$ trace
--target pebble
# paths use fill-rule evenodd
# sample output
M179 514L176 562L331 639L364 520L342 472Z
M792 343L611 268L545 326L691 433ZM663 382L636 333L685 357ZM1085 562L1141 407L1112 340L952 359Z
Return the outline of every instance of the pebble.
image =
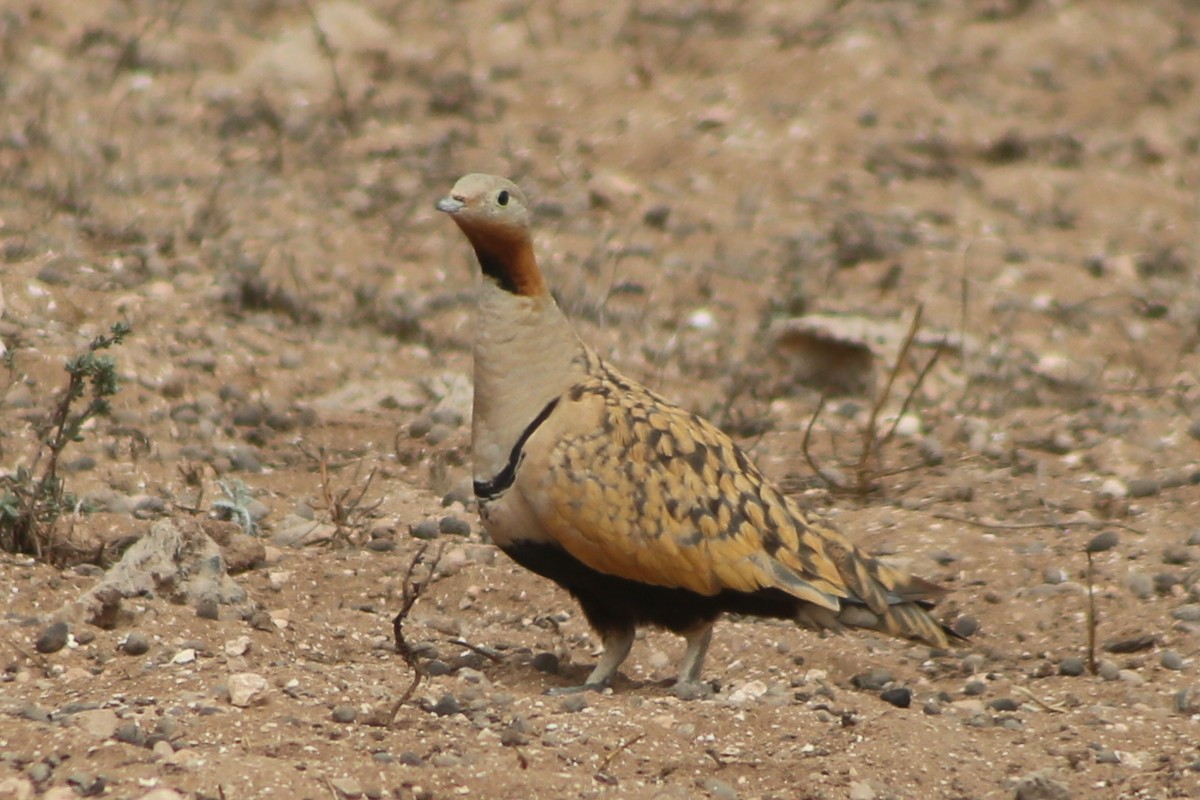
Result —
M1185 667L1185 661L1177 652L1167 649L1162 652L1160 656L1160 663L1162 667L1171 670L1183 670Z
M1126 577L1125 584L1130 592L1140 599L1147 599L1153 597L1155 593L1155 580L1146 574L1138 572L1132 572Z
M1058 670L1060 675L1074 677L1083 675L1085 670L1085 660L1081 657L1067 657L1060 661Z
M120 649L128 655L133 656L143 655L149 651L150 647L150 640L144 633L137 631L133 631L128 634L120 645Z
M1086 552L1094 554L1107 551L1116 546L1119 542L1119 536L1114 530L1108 530L1094 536L1089 541L1085 548Z
M579 693L565 696L561 704L562 709L568 713L577 713L588 707L588 702L586 697L583 693Z
M1140 686L1144 684L1146 680L1141 674L1134 670L1130 669L1121 669L1118 673L1118 680L1131 686Z
M398 758L399 763L406 766L419 767L424 766L424 760L418 753L411 751L403 751Z
M445 516L440 519L437 524L437 528L438 532L450 535L464 536L468 536L471 531L470 524L464 520L453 516Z
M1159 572L1154 578L1154 591L1161 595L1170 595L1181 582L1179 577L1169 572Z
M1186 545L1191 546L1200 546L1200 528L1191 532L1186 542Z
M27 768L26 773L27 777L35 783L40 784L45 782L51 778L52 772L51 766L43 761L39 761L32 764ZM0 789L0 797L6 796Z
M48 654L57 652L67 645L69 637L69 627L66 622L58 621L46 627L39 636L34 645L38 653Z
M205 597L196 602L196 616L202 619L215 620L219 620L219 605L216 599L211 597Z
M974 680L966 683L963 690L964 696L980 696L986 692L987 686L983 681Z
M434 704L430 710L438 716L451 716L462 712L463 708L453 694L446 693Z
M426 675L433 677L438 677L451 674L454 670L452 665L440 659L431 659L424 664L424 671Z
M1129 481L1127 487L1129 496L1133 498L1142 498L1157 495L1161 489L1161 484L1158 480L1150 478L1136 478Z
M1065 571L1060 568L1051 566L1046 566L1043 571L1043 582L1047 584L1055 585L1063 583L1067 581L1069 577Z
M268 682L266 678L256 673L244 672L230 675L227 681L230 703L235 706L244 708L264 703L267 701Z
M1172 565L1188 565L1193 559L1192 554L1185 545L1170 545L1164 549L1162 559L1165 564Z
M1200 622L1200 603L1196 604L1186 604L1179 607L1172 612L1172 616L1177 620L1189 622Z
M233 470L241 472L260 473L263 469L261 461L254 449L248 446L237 445L229 448L226 454Z
M991 700L988 704L988 707L997 712L1014 712L1019 710L1020 704L1014 699L1010 697L1002 697Z
M381 751L372 753L372 760L380 764L392 764L396 762L396 758L386 751Z
M701 780L700 787L710 795L718 800L736 800L738 795L735 789L729 783L716 778L710 777Z
M49 723L52 718L50 712L42 708L35 705L29 704L20 708L19 712L19 716L24 719L31 721L45 723Z
M883 668L876 668L864 673L855 674L851 679L851 684L857 688L870 691L881 691L886 685L894 680L893 675L887 670Z
M1106 652L1122 654L1139 652L1153 648L1158 642L1158 638L1151 633L1123 639L1109 640L1103 644L1103 648Z
M1013 795L1015 800L1070 800L1070 791L1066 784L1056 778L1053 770L1040 770L1021 777L1016 784L1016 789Z
M939 704L933 700L928 700L923 706L922 712L928 716L938 716L942 714L942 710Z
M1200 713L1200 687L1187 687L1176 692L1174 696L1174 703L1175 709L1179 714L1190 715Z
M341 704L333 708L331 715L333 721L344 724L353 723L357 717L357 711L354 706L347 704Z
M109 709L94 709L79 712L73 716L74 724L98 739L108 739L113 737L118 727L119 722L115 712Z
M884 701L899 708L908 708L912 700L912 691L906 687L895 687L883 691L879 697Z
M1098 674L1104 681L1114 681L1119 679L1120 675L1120 671L1117 665L1112 661L1105 659L1100 662L1098 666Z
M329 785L337 792L339 796L353 799L363 797L363 791L358 781L351 777L330 778Z
M113 734L113 738L121 742L139 747L143 747L146 745L147 737L140 725L136 722L126 722L119 725Z
M1096 763L1120 764L1120 759L1117 753L1113 750L1109 748L1101 748L1096 751L1095 757Z
M559 674L560 666L558 657L554 653L548 652L540 652L534 656L530 663L533 668L544 673L555 675Z
M414 538L422 540L432 540L437 538L439 534L439 521L432 519L426 519L410 527L410 535Z
M76 772L67 777L67 783L75 787L76 791L81 795L85 797L92 796L97 796L104 792L107 784L107 779L102 776L98 776L88 772Z

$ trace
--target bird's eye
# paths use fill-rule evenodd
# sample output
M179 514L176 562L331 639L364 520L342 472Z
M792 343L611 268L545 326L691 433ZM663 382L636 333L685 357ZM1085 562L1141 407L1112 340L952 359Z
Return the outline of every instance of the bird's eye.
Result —
M508 190L503 190L498 194L497 201L500 206L507 206L510 196Z

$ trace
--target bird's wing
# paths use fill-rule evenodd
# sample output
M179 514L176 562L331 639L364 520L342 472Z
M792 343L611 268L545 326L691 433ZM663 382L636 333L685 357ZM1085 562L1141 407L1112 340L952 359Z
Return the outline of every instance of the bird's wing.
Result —
M826 524L809 520L801 509L771 486L738 447L718 429L602 365L602 371L571 389L528 443L517 484L544 531L577 559L599 571L640 582L688 589L707 596L727 589L746 592L772 587L836 613L844 600L863 602L879 615L889 605L909 599L893 592L888 568L858 551L844 536Z

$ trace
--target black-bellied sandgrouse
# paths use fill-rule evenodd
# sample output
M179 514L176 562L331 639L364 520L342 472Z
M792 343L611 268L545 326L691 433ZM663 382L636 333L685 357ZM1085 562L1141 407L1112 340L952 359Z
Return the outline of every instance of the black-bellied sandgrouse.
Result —
M715 620L724 612L790 619L810 629L841 631L847 626L871 628L945 648L952 634L926 612L945 589L871 558L829 523L804 510L769 483L727 434L616 371L580 340L549 292L532 250L528 201L516 185L500 177L472 173L460 179L436 208L449 214L471 243L485 278L479 293L475 335L473 435L474 485L483 523L495 543L517 563L558 583L575 597L604 644L604 653L580 690L604 687L630 652L637 624L659 625L685 637L687 645L678 680L681 687L698 682Z

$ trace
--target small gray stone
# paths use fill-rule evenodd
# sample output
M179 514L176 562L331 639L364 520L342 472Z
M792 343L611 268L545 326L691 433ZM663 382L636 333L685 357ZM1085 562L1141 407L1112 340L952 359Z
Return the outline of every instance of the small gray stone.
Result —
M1015 800L1070 800L1071 795L1067 786L1054 778L1050 770L1037 771L1021 778L1016 786L1014 796Z
M431 659L424 664L424 671L426 675L433 677L438 677L448 675L452 673L454 669L452 665L440 659Z
M942 709L936 701L932 700L928 700L924 705L922 710L925 715L930 716L938 716L942 714Z
M149 639L145 634L138 631L133 631L126 636L120 647L123 652L131 656L137 656L142 655L148 652L150 648L150 643Z
M1103 644L1103 649L1107 652L1111 653L1124 654L1144 651L1153 648L1158 642L1158 638L1150 633L1123 639L1109 640Z
M139 747L145 747L147 738L145 733L137 722L126 722L119 725L113 734L113 738L121 742Z
M1187 687L1175 693L1174 698L1174 703L1176 711L1185 715L1191 715L1200 713L1200 687Z
M386 751L381 751L372 753L372 760L381 764L392 764L396 762L396 758Z
M182 724L173 716L162 716L156 721L155 728L155 735L168 740L173 740L179 737L182 733Z
M997 712L1014 712L1019 710L1020 704L1014 699L1010 697L1002 697L993 699L988 703L988 707Z
M864 673L860 673L853 676L851 680L852 685L860 689L871 691L881 691L886 685L894 680L892 674L887 670L883 668L876 668Z
M1150 478L1137 478L1129 481L1127 486L1129 497L1136 498L1148 497L1159 494L1161 488L1161 484L1158 480Z
M196 616L202 619L215 620L219 620L219 605L216 599L211 597L205 597L196 602Z
M24 719L36 722L49 723L52 718L50 712L42 708L32 704L20 707L19 716Z
M1096 763L1118 764L1120 763L1120 759L1115 751L1109 748L1101 748L1096 751L1095 757Z
M561 705L564 711L568 713L577 713L588 707L588 702L586 696L582 693L566 695L563 699Z
M265 412L261 405L253 403L244 403L234 410L232 417L233 424L240 427L257 427L263 423L265 416Z
M717 800L737 800L738 795L735 789L729 783L716 778L710 777L701 780L700 787L711 796Z
M431 711L439 716L451 716L462 712L462 706L453 694L446 693L432 706Z
M240 472L260 473L263 469L261 461L253 448L239 445L230 448L226 454L233 469Z
M980 696L986 692L987 686L985 682L977 680L973 680L966 683L963 690L964 696Z
M1120 671L1116 663L1106 659L1100 661L1098 668L1098 674L1104 681L1115 681L1119 679L1120 675Z
M531 662L531 666L537 670L552 675L558 675L560 668L559 659L554 653L548 652L540 652L534 656Z
M1193 559L1192 554L1185 545L1170 545L1164 549L1162 559L1165 564L1174 565L1185 565L1190 563Z
M48 654L57 652L66 646L69 636L69 627L66 622L58 621L46 627L36 640L34 646L38 653Z
M1186 604L1179 607L1172 612L1172 616L1177 620L1189 622L1200 622L1200 604Z
M1185 543L1189 546L1200 546L1200 528L1191 532Z
M432 540L437 538L439 534L439 524L437 520L431 519L425 519L410 527L410 535L414 538L424 540Z
M403 751L398 758L399 763L406 766L419 767L424 766L424 760L420 755L412 751Z
M471 533L471 528L469 523L457 517L451 516L445 516L440 519L438 523L438 531L448 535L467 536Z
M1160 662L1161 666L1167 669L1176 671L1185 669L1185 663L1183 658L1173 650L1167 649L1160 654Z
M1119 537L1116 531L1108 530L1094 536L1088 543L1085 549L1087 553L1093 554L1107 551L1116 546L1119 542Z
M895 687L885 690L880 694L880 698L884 701L899 708L907 708L911 705L912 695L911 690L906 687Z
M1180 577L1173 575L1169 572L1159 572L1154 578L1154 591L1161 595L1169 595L1180 583Z
M1137 572L1132 572L1126 578L1125 583L1130 592L1140 599L1147 599L1153 597L1155 593L1155 581L1149 576L1143 573Z
M1048 566L1043 569L1043 582L1047 584L1055 585L1063 583L1067 581L1069 577L1065 571L1060 568L1051 566Z
M979 623L977 619L970 615L962 615L955 620L952 629L955 633L964 638L968 638L976 634L979 630Z
M1081 657L1067 657L1060 661L1058 670L1060 675L1074 677L1083 675L1085 670L1085 660Z
M27 777L36 784L44 783L52 777L52 767L43 761L39 761L30 765L26 770Z
M332 709L331 718L336 722L346 724L355 722L357 716L357 711L354 706L347 704L341 704Z
M363 791L358 781L351 777L339 777L328 780L330 785L340 796L353 800L363 796Z

